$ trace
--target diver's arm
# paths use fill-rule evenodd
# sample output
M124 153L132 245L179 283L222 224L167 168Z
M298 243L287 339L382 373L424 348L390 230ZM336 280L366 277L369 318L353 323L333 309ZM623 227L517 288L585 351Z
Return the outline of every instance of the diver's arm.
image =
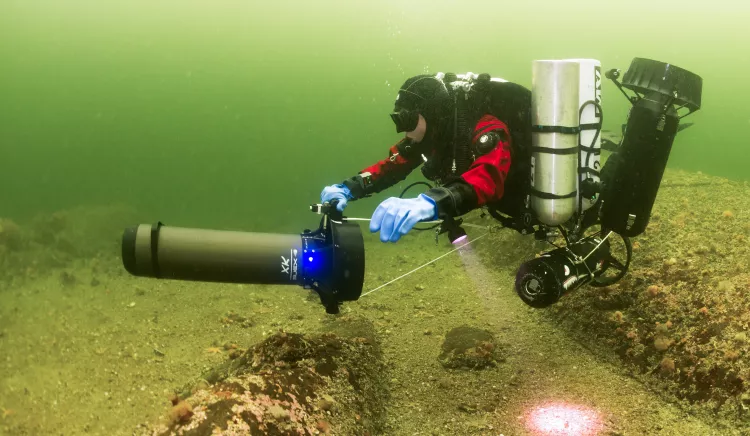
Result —
M467 213L477 207L477 196L475 191L472 186L461 178L456 178L441 186L432 188L423 194L429 197L435 203L437 211L437 215L439 219L445 219L451 217L456 217Z
M489 202L498 200L504 195L504 184L510 169L511 159L510 136L507 126L495 117L487 114L480 120L475 128L472 140L474 147L482 136L491 133L493 148L477 157L468 170L459 177L448 182L441 187L434 188L424 193L436 202L439 218L454 217L462 215Z
M380 161L360 171L357 175L346 180L343 183L351 192L354 199L366 197L386 189L403 180L416 168L422 163L419 153L413 149L411 140L404 138L389 149L389 158Z

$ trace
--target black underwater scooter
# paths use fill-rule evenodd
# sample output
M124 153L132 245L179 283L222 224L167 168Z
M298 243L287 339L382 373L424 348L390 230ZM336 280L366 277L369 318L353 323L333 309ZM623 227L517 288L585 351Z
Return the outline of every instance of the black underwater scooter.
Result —
M355 301L360 297L364 280L365 260L364 243L361 231L357 224L348 222L336 208L337 201L320 205L312 205L310 210L322 215L319 227L315 232L307 229L300 235L243 232L187 228L165 226L161 223L150 225L145 224L125 229L122 239L122 253L124 268L134 276L196 281L259 284L299 285L317 292L327 313L336 314L342 301Z
M680 119L700 108L702 78L675 66L636 57L619 84L620 70L610 70L605 76L613 81L633 105L619 149L607 161L601 173L601 181L580 187L599 194L598 203L559 228L566 244L520 265L516 280L516 291L523 301L534 307L544 307L555 303L562 295L586 284L605 286L620 280L627 271L632 255L629 238L641 234L646 228ZM355 301L361 296L364 279L365 258L363 238L359 226L343 217L333 203L311 205L312 211L322 215L318 229L297 234L272 234L185 228L145 224L125 229L122 241L123 265L134 276L197 281L297 285L316 291L327 313L336 314L344 301ZM529 214L517 218L523 225L505 225L525 234L534 233L538 239L549 239L554 232ZM617 260L611 252L612 234L618 234L625 243L626 257L624 261ZM460 221L448 220L437 233L461 234ZM599 224L600 232L587 235L587 230ZM605 277L607 270L616 270L614 277ZM636 96L628 96L622 88L632 90ZM684 116L677 113L684 107L689 111Z

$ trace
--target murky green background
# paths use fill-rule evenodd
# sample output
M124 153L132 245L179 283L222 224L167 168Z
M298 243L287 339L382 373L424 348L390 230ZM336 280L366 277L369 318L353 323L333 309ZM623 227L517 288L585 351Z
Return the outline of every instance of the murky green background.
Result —
M710 385L717 398L728 399L727 380L684 379L709 367L747 381L747 334L750 281L748 184L714 177L750 181L745 137L750 124L747 84L750 7L734 0L704 2L667 0L598 1L284 0L0 0L0 385L0 434L132 434L135 425L154 422L170 409L169 393L227 358L219 346L231 342L247 349L277 330L311 334L326 326L361 317L375 328L389 367L388 434L529 434L519 416L550 400L570 401L599 409L612 434L737 435L747 427L747 397L732 398L717 417L711 402L683 410L670 404L682 392ZM345 307L344 317L326 317L317 301L301 289L140 279L126 273L119 258L120 230L132 219L182 226L296 233L319 222L307 209L325 185L339 182L383 157L399 138L388 115L399 85L410 76L427 72L486 72L530 87L532 60L547 58L597 58L605 69L627 69L633 57L651 58L685 68L704 77L703 109L685 120L696 124L676 138L652 227L638 242L631 273L614 289L583 288L549 312L527 308L513 292L517 266L541 247L514 232L494 232L473 246L476 256L451 255ZM367 250L366 293L450 251L445 237L436 245L430 232L413 232L396 245L380 243L363 225ZM492 330L507 361L491 371L450 372L435 360L448 331L468 325ZM629 103L608 80L603 87L604 128L616 131L625 120ZM654 325L670 320L669 338L689 340L684 348L655 349ZM347 213L368 218L379 200L404 188L402 184L374 198L353 203ZM729 327L706 343L701 340L707 322ZM638 382L622 374L639 370L649 366ZM667 361L678 373L653 373ZM247 319L249 324L226 322L233 313ZM471 238L485 237L483 229L467 228Z
M671 166L737 178L747 177L745 133L750 126L745 79L750 59L741 49L750 39L750 8L732 0L705 2L646 0L610 3L599 1L472 1L229 1L1 0L0 5L0 209L3 215L20 221L32 215L76 205L122 201L157 219L176 225L237 227L257 231L295 231L310 223L306 205L317 200L323 185L336 183L384 156L398 137L388 116L396 89L407 77L427 71L485 72L530 86L531 61L540 58L590 57L600 59L604 68L627 68L632 57L650 57L691 70L704 78L704 107L689 120L697 124L678 138L671 159ZM628 104L612 84L604 83L605 128L616 129L625 119ZM355 204L350 213L368 215L376 202Z

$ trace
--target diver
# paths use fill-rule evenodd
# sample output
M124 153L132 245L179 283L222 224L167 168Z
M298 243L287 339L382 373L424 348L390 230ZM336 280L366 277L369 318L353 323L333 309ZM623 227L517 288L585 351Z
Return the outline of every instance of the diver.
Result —
M381 202L371 217L370 232L380 232L381 242L396 242L420 221L451 220L479 207L487 206L511 215L522 209L524 189L528 182L528 152L530 140L530 121L531 91L519 85L484 74L478 75L470 73L463 75L439 73L435 75L418 75L407 79L398 92L391 117L398 133L405 133L405 137L390 148L389 157L365 168L356 175L338 184L325 187L321 194L321 202L339 201L337 207L342 212L349 201L371 196L405 179L414 169L423 164L422 174L437 185L414 198L391 197Z
M305 229L301 234L273 234L173 227L160 222L125 228L122 240L122 260L127 271L136 276L224 283L293 284L317 291L328 313L338 313L340 304L361 298L365 268L364 243L359 225L340 216L348 202L375 194L403 180L422 163L422 173L436 185L413 199L388 198L374 212L370 227L385 242L396 242L420 221L441 219L439 234L446 231L453 244L465 237L457 217L481 206L503 226L551 243L556 248L521 264L516 275L515 291L531 307L547 307L565 294L585 285L604 287L617 282L626 274L633 254L630 239L644 233L681 119L701 108L702 78L675 65L636 57L619 82L620 70L610 70L605 74L633 104L619 145L600 170L597 139L603 120L600 102L600 62L594 59L538 60L532 64L533 93L522 86L484 74L438 74L411 77L400 87L391 117L403 139L390 148L390 156L337 185L325 187L321 195L324 204L309 205L312 212L322 215L318 230ZM614 257L611 241L620 238L626 255ZM564 245L554 244L552 238L564 237Z

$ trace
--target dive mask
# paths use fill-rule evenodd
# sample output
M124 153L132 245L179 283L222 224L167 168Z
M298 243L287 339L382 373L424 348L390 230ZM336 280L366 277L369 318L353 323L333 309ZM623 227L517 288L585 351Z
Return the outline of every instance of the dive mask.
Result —
M419 118L419 112L402 108L390 114L390 115L396 126L397 133L406 132L410 132L416 129L418 124Z

